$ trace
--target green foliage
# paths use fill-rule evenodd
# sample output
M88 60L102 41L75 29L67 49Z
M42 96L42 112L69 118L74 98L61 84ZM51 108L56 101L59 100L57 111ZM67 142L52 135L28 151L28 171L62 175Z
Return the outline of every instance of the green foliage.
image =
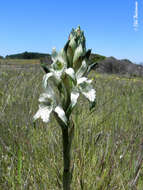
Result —
M21 175L22 177L22 153L20 147L18 147L18 156L17 167L18 173L17 171L18 175L17 174L18 178L18 182L21 186L21 179L22 181Z
M74 111L73 117L76 125L74 141L72 145L73 150L74 170L73 176L72 189L76 190L83 189L93 189L104 190L109 189L126 190L130 189L130 182L135 179L136 169L138 165L138 161L141 151L140 152L143 130L143 106L142 102L143 98L143 78L130 78L114 75L100 74L93 72L88 76L91 78L96 78L96 82L97 98L96 107L92 112L88 111L88 103L81 97L77 107ZM38 103L37 100L41 91L41 81L44 73L41 70L32 67L27 69L1 69L0 72L0 158L0 189L9 190L22 189L37 190L53 189L56 190L61 189L62 179L62 154L61 131L54 120L48 125L39 120L34 126L31 119L37 110ZM143 184L142 175L143 177L143 168L140 166L140 173L136 185L136 189L142 190ZM20 146L21 153L18 152Z

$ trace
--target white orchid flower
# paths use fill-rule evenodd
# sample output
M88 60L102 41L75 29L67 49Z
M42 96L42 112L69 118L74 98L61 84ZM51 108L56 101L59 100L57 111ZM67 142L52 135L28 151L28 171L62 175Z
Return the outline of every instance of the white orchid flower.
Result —
M69 76L72 80L75 80L75 73L73 69L74 68L67 68L67 63L66 56L63 48L59 54L57 54L55 48L52 53L52 60L54 61L50 68L49 69L50 72L44 75L43 79L44 83L44 87L46 88L47 84L49 78L51 77L55 80L57 84L62 81L62 76L65 74Z
M61 77L64 71L67 67L67 63L66 56L63 48L58 54L55 49L55 47L52 52L52 58L53 62L51 66L51 68L49 68L50 72L52 73L56 80L60 81L61 79Z
M57 103L54 92L50 86L48 86L47 90L45 92L40 95L39 102L40 102L39 109L35 115L34 116L34 120L39 119L37 118L41 118L43 121L44 122L48 123L50 120L50 116L52 112L53 112L57 113L58 117L66 124L67 124L67 119L64 111L62 107L59 105Z
M61 71L57 71L53 69L52 71L51 69L51 72L44 75L43 80L44 87L45 89L48 83L48 80L51 78L53 78L53 81L58 84L60 81L61 83L62 76L63 74L67 74L71 79L75 81L75 79L76 79L74 70L71 68L65 68Z
M78 98L80 94L80 93L84 95L90 102L94 102L96 98L96 92L93 88L91 82L92 84L92 80L88 80L88 78L84 77L83 77L86 72L88 67L87 66L86 62L84 61L83 61L81 66L77 72L76 75L76 84L73 88L71 94L71 104L72 108L76 105Z
M96 92L93 88L91 84L92 81L85 77L80 77L82 78L77 79L77 84L73 89L71 93L71 100L72 108L76 105L78 98L80 94L80 93L84 95L90 102L94 102L96 98Z

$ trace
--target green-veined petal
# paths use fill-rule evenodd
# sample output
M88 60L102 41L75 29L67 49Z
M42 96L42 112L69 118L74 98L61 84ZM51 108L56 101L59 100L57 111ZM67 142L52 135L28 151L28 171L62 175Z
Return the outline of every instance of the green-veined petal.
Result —
M53 90L49 84L48 87L45 91L45 92L41 94L39 98L39 102L44 102L42 103L50 104L54 101L57 101L53 98L55 98L55 94Z
M61 71L53 71L54 78L58 81L60 82L63 71L64 70L59 70Z
M42 93L39 98L39 102L46 102L50 100L51 98L50 94L44 93Z
M67 124L67 119L64 111L62 107L61 106L57 106L54 111L55 111L60 119L66 124Z
M72 37L69 43L69 46L73 49L71 50L75 51L77 45L74 37Z
M85 73L87 69L88 68L85 60L83 60L82 63L81 67L80 67L76 73L76 77L79 78L81 78Z
M87 82L84 88L80 88L81 92L90 102L94 102L96 98L96 93L95 89L93 89L92 85L88 83Z
M92 81L87 79L89 78L83 77L77 79L77 84L80 85L82 83L88 82L89 84L89 81Z
M93 88L91 84L92 82L92 80L88 80L88 78L84 77L80 77L82 78L77 79L77 83L79 91L86 97L89 101L94 102L96 97L96 92Z
M84 52L81 44L76 48L73 59L73 64L78 60L80 56L82 56Z
M52 51L51 58L52 56L52 61L55 62L57 60L58 54L56 51L56 48L53 48Z
M72 67L73 65L73 57L74 53L71 47L68 45L67 52L67 56L69 65L67 66Z
M58 57L55 62L51 65L52 69L57 70L61 70L66 67L66 62L63 58L62 56L58 56Z
M64 61L65 66L67 66L67 56L64 48L62 48L61 51L60 51L58 56L59 56L60 58L61 56Z

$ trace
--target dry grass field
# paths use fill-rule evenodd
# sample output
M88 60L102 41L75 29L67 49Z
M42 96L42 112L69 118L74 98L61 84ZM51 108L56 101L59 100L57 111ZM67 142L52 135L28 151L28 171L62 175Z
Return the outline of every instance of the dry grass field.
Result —
M92 112L88 111L88 104L83 97L81 97L74 111L73 116L75 123L75 134L72 146L72 161L74 168L72 186L72 190L128 190L132 189L143 190L143 170L142 166L143 154L143 78L127 78L126 76L101 74L92 71L88 77L96 81L94 82L97 93L97 103L95 108ZM32 119L38 108L38 99L39 95L42 91L42 87L41 83L44 73L38 64L31 66L36 60L26 61L12 60L14 62L4 63L7 67L0 65L0 190L57 190L62 188L62 150L61 133L60 128L53 118L48 125L39 120L34 123ZM10 63L15 65L11 67Z

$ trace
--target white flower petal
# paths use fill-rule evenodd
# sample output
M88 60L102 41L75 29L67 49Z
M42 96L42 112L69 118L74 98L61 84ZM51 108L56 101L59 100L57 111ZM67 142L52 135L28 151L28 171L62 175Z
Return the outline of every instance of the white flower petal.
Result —
M62 73L63 75L63 70L59 70L61 71L53 71L54 78L58 81L62 80L61 79Z
M67 67L67 63L64 57L60 55L58 57L58 61L62 64L62 68L60 69L63 69Z
M45 74L43 78L43 85L45 89L47 86L47 81L52 75L53 77L53 73L50 72L50 73Z
M79 85L80 84L88 81L88 78L84 77L79 78L77 80L77 84Z
M83 88L82 93L90 102L94 102L96 98L96 91L91 87L86 88L88 89L84 89Z
M69 68L65 70L65 73L70 76L74 81L75 79L75 73L73 69L71 68Z
M73 63L75 63L78 59L79 57L83 55L83 49L81 44L76 48L73 59Z
M79 69L76 73L76 77L79 78L81 78L83 76L87 69L87 65L85 60L83 60L82 63L81 67Z
M56 63L55 61L52 65L52 68L50 70L53 74L55 79L59 81L61 80L61 77L64 71L67 67L67 63L65 59L60 55L58 55L58 57L56 61Z
M58 54L56 51L56 48L53 48L52 51L51 58L52 56L52 61L56 62L55 61L57 60Z
M75 90L74 89L71 93L71 103L72 109L76 104L79 96L79 92Z
M78 79L77 82L79 91L86 97L89 101L94 102L96 97L96 92L93 88L91 84L92 82L92 80L88 80L88 78L84 77L82 77Z
M35 114L33 118L34 118L35 121L37 119L40 118L44 121L42 122L47 122L45 123L49 122L50 115L53 109L53 108L49 106L45 106L41 105L40 104L39 109L36 114Z
M67 119L64 111L62 107L61 106L57 106L54 111L57 113L59 118L66 124L67 124Z

